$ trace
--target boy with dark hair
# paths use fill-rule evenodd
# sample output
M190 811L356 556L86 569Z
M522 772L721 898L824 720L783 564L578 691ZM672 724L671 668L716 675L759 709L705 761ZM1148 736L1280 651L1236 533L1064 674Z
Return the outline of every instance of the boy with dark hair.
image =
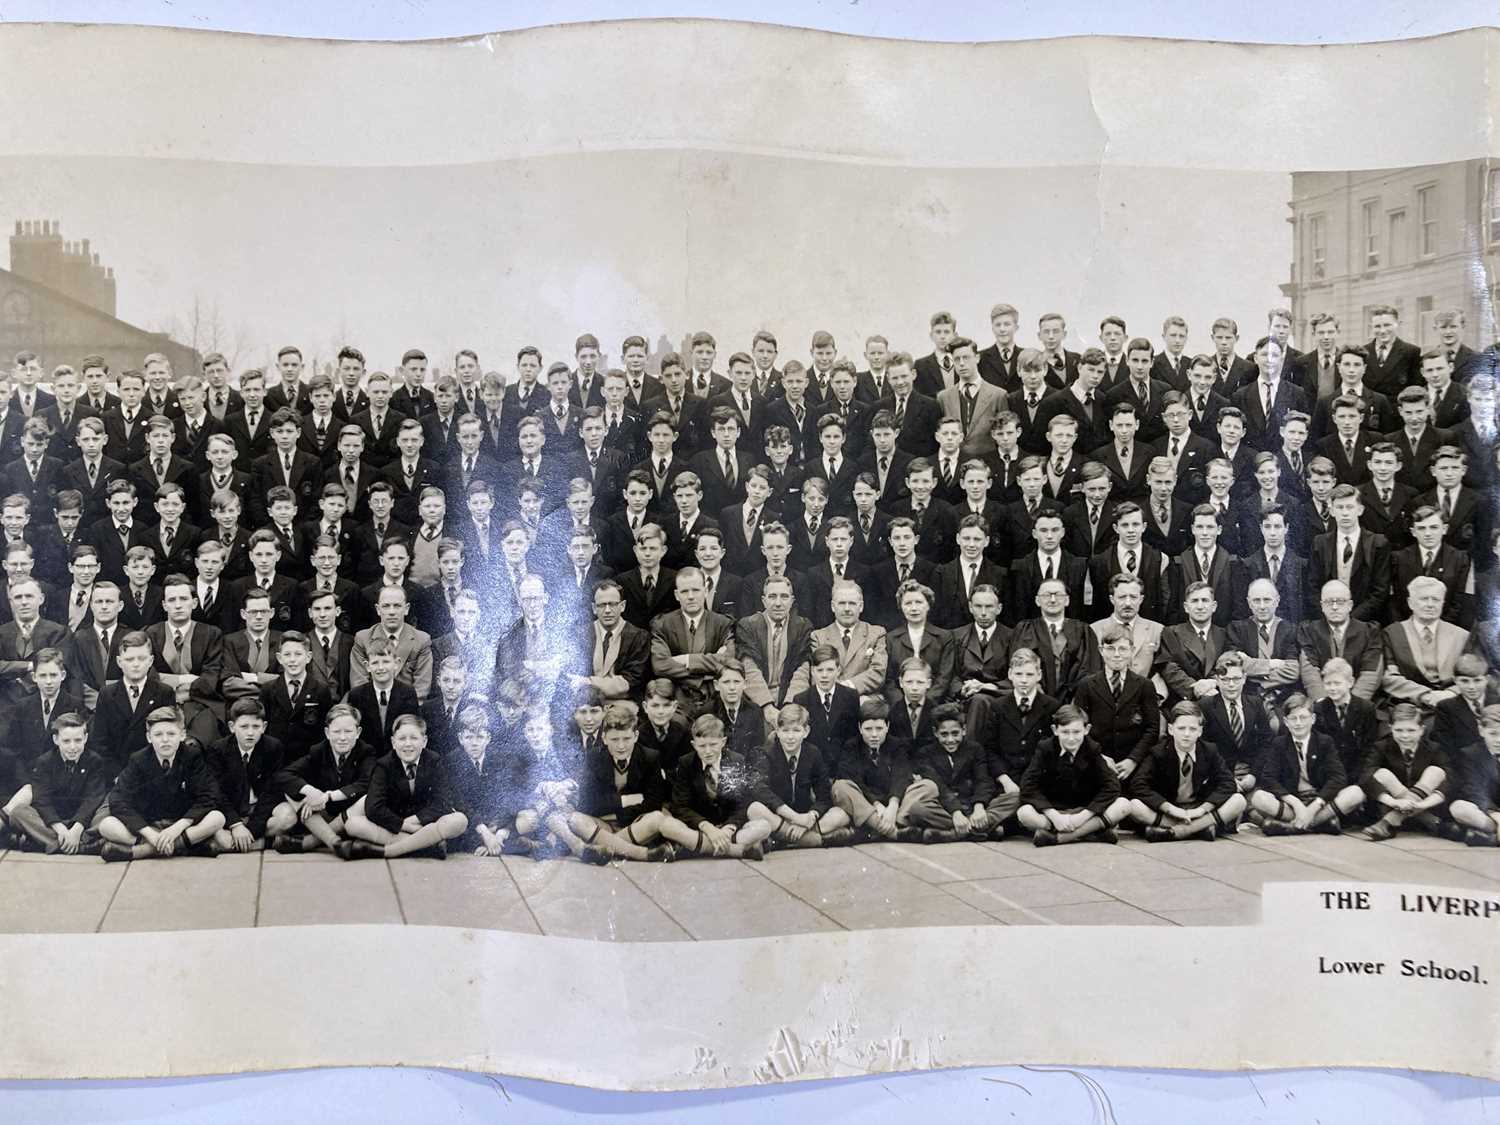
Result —
M1064 705L1053 714L1053 737L1042 743L1023 776L1017 819L1022 827L1033 832L1033 844L1039 847L1090 840L1105 843L1119 843L1114 827L1129 814L1129 801L1121 795L1118 777L1088 735L1090 726L1084 713L1077 706Z
M910 747L904 740L890 739L889 707L883 699L873 698L860 703L858 737L845 750L838 763L831 789L833 802L847 814L857 834L867 839L921 841L923 829L947 829L953 820L939 800L939 785L930 777L919 776L914 765Z
M257 699L247 698L236 701L229 710L229 735L205 749L205 756L220 797L219 809L226 825L215 833L214 843L219 852L245 852L263 850L268 836L291 828L297 821L288 808L271 827L272 816L282 799L273 782L284 764L284 746L278 739L267 734L266 710Z
M16 833L16 846L24 850L35 846L48 854L92 854L100 847L96 821L110 784L110 771L102 759L87 749L88 731L86 718L74 711L55 716L50 727L53 747L31 761L27 769L28 800L12 808L9 815L11 830Z

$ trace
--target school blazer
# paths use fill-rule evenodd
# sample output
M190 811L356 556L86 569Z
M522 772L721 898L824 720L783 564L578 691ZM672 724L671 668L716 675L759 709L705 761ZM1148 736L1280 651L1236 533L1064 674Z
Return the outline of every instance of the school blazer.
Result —
M418 759L415 782L407 782L404 763L392 752L377 759L371 771L365 798L364 815L373 823L391 833L398 833L407 816L415 816L424 825L432 823L448 813L457 811L444 760L441 756L424 750Z
M1455 500L1447 534L1445 538L1446 542L1462 551L1471 552L1476 546L1476 522L1479 516L1479 491L1466 484L1459 489ZM1437 508L1441 507L1437 489L1433 487L1422 494L1414 501L1413 507L1429 504Z
M1376 342L1372 339L1364 345L1367 358L1367 367L1364 379L1365 386L1393 398L1407 386L1423 386L1421 375L1421 349L1397 336L1392 342L1388 355L1383 363L1379 359Z
M1100 668L1100 657L1095 632L1087 625L1070 617L1063 621L1064 652L1060 658L1055 655L1050 635L1042 618L1038 617L1020 623L1012 633L1011 653L1025 647L1037 653L1042 663L1042 691L1061 700L1070 699L1080 680Z
M935 624L951 630L967 625L972 619L969 610L969 593L966 588L965 571L967 564L959 557L938 567L933 577L932 588L935 596L932 608L932 619ZM1002 599L1006 591L1006 575L1005 570L982 555L974 586L991 585ZM900 630L905 623L902 617L902 624L894 627Z
M1380 736L1382 728L1374 703L1356 696L1350 697L1342 724L1339 719L1336 705L1326 696L1314 704L1315 730L1329 739L1335 746L1347 776L1358 776L1364 757Z
M148 672L137 707L132 710L124 680L114 680L100 688L89 732L87 747L104 761L112 777L122 769L130 754L146 744L146 718L154 708L175 705L175 693Z
M205 749L205 756L220 798L217 808L225 815L226 829L242 823L257 838L263 838L270 815L283 798L274 781L285 763L285 747L274 737L265 734L253 748L248 764L242 757L237 740L232 734L213 743Z
M1009 573L1009 591L1002 604L1002 620L1013 626L1040 612L1035 598L1044 579L1039 554L1034 550L1028 554L1013 560ZM1069 620L1081 619L1084 611L1083 600L1084 586L1088 571L1088 561L1071 555L1064 550L1059 550L1056 578L1063 583L1069 596L1065 614Z
M832 561L826 558L808 567L799 575L799 579L806 582L805 604L807 617L815 627L821 628L833 622L832 595L834 585L839 579L835 578ZM867 568L851 559L844 564L843 580L852 581L864 592L872 591L871 576ZM866 599L870 601L870 594L866 592Z
M47 826L59 823L66 825L81 824L88 828L107 793L112 770L96 755L86 749L73 769L69 769L54 747L31 759L26 770L27 779L32 788L32 807Z
M1116 541L1113 525L1117 503L1109 498L1101 505L1096 526L1091 526L1089 519L1089 503L1080 496L1067 505L1063 512L1064 531L1063 548L1070 554L1086 559L1112 547Z
M340 767L330 744L326 740L317 744L303 757L290 762L273 778L273 783L287 800L298 801L302 799L302 786L308 785L326 792L340 791L344 799L338 811L351 806L365 795L376 758L376 751L372 745L360 738L348 753Z
M1367 750L1358 773L1358 784L1374 799L1381 790L1373 775L1382 768L1388 770L1404 785L1413 787L1427 769L1435 767L1448 774L1451 768L1449 755L1435 739L1425 736L1420 739L1409 765L1393 737L1388 736L1373 743ZM1446 794L1450 787L1446 780L1443 790Z
M1414 617L1385 627L1383 634L1385 658L1385 669L1382 686L1386 694L1396 699L1416 702L1430 690L1447 690L1452 687L1455 661L1468 648L1470 635L1467 631L1449 622L1439 620L1434 628L1438 664L1436 681L1430 680L1417 655L1420 643L1417 626Z
M1466 628L1472 627L1474 616L1473 596L1471 592L1471 556L1443 542L1434 555L1431 567L1423 570L1420 547L1414 544L1391 554L1392 583L1389 615L1393 621L1403 620L1410 615L1407 591L1408 584L1417 577L1426 575L1442 581L1447 589L1442 618Z
M1211 586L1217 603L1212 618L1213 624L1221 628L1227 626L1232 617L1234 593L1243 581L1239 576L1238 559L1221 542L1215 551L1207 575L1201 571L1196 549L1191 545L1174 559L1176 577L1169 599L1168 619L1174 623L1183 623L1186 619L1180 603L1188 586L1198 581L1205 581Z
M925 626L920 651L913 651L910 635L904 623L886 633L887 671L884 692L893 709L899 705L902 695L899 683L900 668L903 661L913 656L920 657L927 665L932 675L932 682L927 695L929 704L939 703L946 699L949 693L953 674L954 657L951 632L929 623Z
M1464 698L1456 696L1439 702L1435 708L1435 720L1429 736L1441 750L1448 752L1481 740L1478 719ZM1489 704L1500 701L1500 692L1492 685L1486 689L1484 703Z
M1353 618L1378 624L1384 621L1389 598L1391 579L1389 546L1381 535L1362 532L1351 561L1350 584L1354 601ZM1317 604L1322 586L1326 581L1337 576L1338 531L1321 534L1314 540L1308 568L1308 605Z
M1067 810L1085 808L1093 815L1101 815L1121 794L1121 787L1115 772L1104 759L1096 743L1087 738L1070 760L1062 752L1055 739L1049 738L1041 743L1020 781L1021 803L1041 812L1051 809Z
M1244 729L1240 738L1236 739L1229 721L1227 704L1219 695L1197 701L1204 714L1204 729L1203 740L1213 744L1228 765L1243 764L1253 776L1258 773L1265 746L1271 735L1266 709L1252 697L1242 693L1240 701L1240 711Z
M624 618L637 628L648 629L655 618L676 608L675 584L676 570L663 566L659 570L649 600L646 594L643 579L639 568L633 568L615 576L625 594Z
M6 718L0 752L20 763L29 760L40 747L51 748L53 744L50 729L42 722L42 704L39 692L34 689L9 706ZM52 718L71 712L85 715L81 694L72 684L64 681L52 709Z
M976 805L986 804L995 794L985 751L978 743L965 738L950 757L934 739L914 749L914 763L918 774L936 783L940 803L949 814L956 811L971 812Z
M132 753L109 795L109 812L133 833L140 834L143 828L156 821L186 819L196 822L215 809L219 801L219 795L203 753L195 743L184 742L177 750L170 768L163 771L154 750L150 746Z
M918 533L916 552L919 556L939 565L952 559L956 553L955 538L958 521L957 514L952 506L934 497L919 514L914 509L909 495L891 508L890 513L892 518L903 516L912 519L916 525Z
M978 626L971 622L951 634L950 645L953 662L953 688L956 692L966 680L975 679L988 684L998 684L1007 679L1011 630L998 622L994 625L987 645L981 643Z
M1230 401L1245 413L1246 429L1244 441L1256 449L1273 450L1280 446L1280 425L1289 411L1299 411L1311 414L1310 403L1303 389L1296 384L1291 372L1283 372L1277 381L1271 419L1267 419L1262 398L1262 382L1258 373L1250 375L1247 381L1231 395Z
M1288 548L1284 548L1275 585L1280 596L1278 612L1282 618L1294 624L1301 621L1305 615L1307 591L1306 560ZM1270 580L1270 568L1264 548L1238 558L1237 574L1239 585L1233 596L1234 606L1232 616L1237 619L1248 619L1249 611L1247 599L1249 586L1258 579Z
M1149 680L1127 669L1119 698L1110 689L1108 672L1104 670L1089 675L1079 682L1072 701L1089 716L1090 735L1100 746L1101 752L1117 762L1127 759L1139 762L1151 748L1159 730L1160 710L1154 686Z
M1163 633L1157 660L1158 671L1168 688L1172 701L1196 699L1193 687L1195 681L1212 677L1215 664L1219 655L1228 649L1226 632L1217 625L1209 624L1206 642L1201 641L1194 627L1187 622L1167 627Z
M1117 501L1127 499L1142 501L1150 494L1147 482L1149 463L1155 454L1153 448L1138 435L1133 444L1128 472L1121 460L1117 444L1113 440L1106 441L1092 450L1087 459L1101 462L1109 472L1112 484L1111 497Z
M765 719L761 709L743 697L732 719L721 699L714 699L707 713L719 717L724 724L729 748L743 755L751 755L763 745L768 735Z
M1205 802L1215 808L1227 801L1236 791L1234 775L1213 744L1200 739L1195 750L1191 774L1192 796L1187 802L1178 802L1177 795L1180 773L1180 759L1170 736L1157 742L1130 777L1125 788L1129 796L1140 801L1156 812L1165 802L1189 809Z
M671 795L668 810L672 816L696 831L705 824L739 827L745 822L747 805L753 798L753 776L747 759L726 749L720 760L718 789L715 793L709 794L706 772L696 754L690 752L682 756L671 771Z
M575 806L578 811L594 817L612 818L622 827L645 814L666 807L670 800L670 790L658 758L650 751L637 746L630 759L623 790L617 790L614 780L614 766L610 755L601 747L584 753ZM643 800L638 804L627 807L621 802L624 795L640 795Z
M26 462L18 453L14 453L10 462L0 473L0 486L6 490L6 494L21 494L31 502L33 512L50 518L56 495L61 487L61 477L66 464L56 457L44 454L39 464L36 479L32 478L26 466Z
M830 645L839 651L840 659L838 681L860 695L875 694L885 681L889 661L886 630L880 626L859 619L851 628L851 643L846 647L843 642L842 629L836 622L814 632L807 655L809 659L812 649L822 645Z
M1136 391L1134 383L1128 376L1105 394L1106 415L1120 402L1129 402L1136 407L1139 427L1136 437L1138 443L1149 444L1155 442L1165 431L1161 418L1164 395L1173 388L1169 385L1148 376L1147 391L1149 401L1143 401Z
M1289 733L1283 729L1272 738L1262 762L1262 769L1257 775L1257 787L1278 798L1297 794L1299 767L1295 744ZM1338 752L1329 739L1314 729L1308 740L1308 776L1311 786L1324 801L1331 803L1340 790L1349 783Z
M1013 694L990 701L982 740L986 750L985 773L993 781L1005 774L1018 784L1043 740L1050 737L1052 717L1061 704L1057 698L1039 691L1034 694L1028 711L1022 715Z
M303 678L298 695L295 699L289 697L284 674L259 686L261 701L266 710L267 734L282 744L289 756L300 757L322 739L326 715L335 698L327 684L309 673Z
M1074 419L1078 426L1075 452L1099 448L1113 439L1108 426L1109 421L1105 405L1105 389L1101 387L1094 395L1092 406L1086 406L1071 389L1066 393L1058 393L1047 396L1039 405L1037 424L1043 435L1053 417L1063 414ZM1010 409L1015 410L1017 404L1013 402Z
M1325 618L1304 621L1298 628L1297 638L1301 679L1311 697L1318 701L1326 695L1321 676L1321 667L1334 655L1340 656L1350 663L1354 670L1356 678L1353 694L1361 699L1372 699L1381 684L1384 662L1383 636L1377 627L1351 618L1345 624L1342 651L1335 652L1331 630Z
M896 440L897 448L913 456L928 456L936 450L935 430L943 415L943 409L936 398L925 393L919 387L915 387L907 397ZM896 401L894 393L888 389L886 394L876 403L876 411L885 410L896 413Z
M780 679L771 683L769 664L770 619L762 612L740 618L735 625L735 651L744 665L746 675L745 698L756 707L772 706L779 709L793 695L792 686L800 670L804 669L814 630L808 621L792 610L785 624L786 650Z
M449 787L456 807L470 822L471 828L480 824L495 829L514 817L517 807L517 774L515 761L492 741L485 753L481 764L477 766L467 753L461 751L450 754L446 760Z
M860 696L842 684L836 684L832 692L831 705L825 709L821 696L815 687L808 687L795 696L794 701L806 709L809 717L809 733L807 742L822 748L826 762L835 762L847 743L857 737ZM774 737L768 743L774 750Z
M398 679L391 686L384 725L380 722L378 700L374 684L368 681L351 689L343 701L354 707L359 714L361 730L360 739L379 753L389 752L392 731L397 718L406 714L421 715L421 701L411 687Z
M810 739L803 744L798 755L798 768L794 778L791 772L790 765L777 739L772 738L759 756L750 789L750 797L773 812L784 805L799 813L814 812L821 816L832 804L831 779L824 754Z
M1142 597L1139 613L1156 621L1175 611L1171 568L1164 565L1161 553L1143 540L1137 551L1136 575L1140 582ZM1088 575L1093 594L1092 619L1111 616L1113 607L1109 599L1109 585L1114 575L1125 572L1120 557L1120 544L1114 542L1088 559Z
M1438 448L1446 444L1452 444L1457 440L1455 431L1451 428L1441 428L1429 423L1414 444L1404 426L1384 435L1386 440L1396 445L1400 455L1401 466L1396 475L1397 481L1411 488L1415 494L1422 494L1435 486L1435 479L1430 471L1432 458Z

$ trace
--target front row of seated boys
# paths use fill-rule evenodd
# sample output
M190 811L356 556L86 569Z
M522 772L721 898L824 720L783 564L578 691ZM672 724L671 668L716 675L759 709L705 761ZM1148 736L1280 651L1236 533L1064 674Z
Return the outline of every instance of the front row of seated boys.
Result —
M1034 651L1018 648L1009 659L1014 694L988 710L976 740L972 714L925 700L929 671L917 657L902 666L898 699L860 698L821 680L775 716L772 733L741 737L737 661L727 657L719 674L730 710L702 712L683 732L669 680L649 684L643 710L581 694L570 730L559 735L546 708L457 706L446 743L430 740L428 719L413 713L394 718L386 754L362 737L360 710L344 702L328 709L320 741L300 746L271 735L263 702L250 696L230 705L228 736L205 747L189 737L180 706L154 705L145 718L145 744L116 769L89 747L88 721L60 694L61 654L43 649L32 658L51 746L7 781L0 825L21 848L122 860L229 852L327 850L344 859L446 856L451 848L482 855L574 856L586 862L669 860L681 854L761 859L768 848L803 848L881 840L932 843L1029 835L1036 846L1087 841L1114 843L1127 824L1149 841L1212 840L1249 820L1267 835L1344 832L1382 841L1409 824L1477 847L1500 845L1500 707L1460 695L1431 735L1415 705L1396 704L1384 737L1339 740L1363 702L1351 696L1352 668L1335 658L1321 670L1328 697L1316 704L1294 693L1277 706L1273 733L1264 706L1244 693L1246 657L1225 652L1215 666L1217 698L1172 705L1159 740L1095 738L1094 707L1058 703L1038 690L1040 663ZM1106 709L1128 696L1128 673L1108 661L1095 692ZM1465 667L1458 681L1482 677L1483 667Z

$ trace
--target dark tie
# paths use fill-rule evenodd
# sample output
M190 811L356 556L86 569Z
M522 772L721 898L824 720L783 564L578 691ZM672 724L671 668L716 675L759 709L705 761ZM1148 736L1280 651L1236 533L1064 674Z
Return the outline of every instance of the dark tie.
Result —
M321 641L325 664L326 667L331 665L331 638L324 636Z
M378 705L383 714L388 705L388 694L384 689L377 692Z
M1229 703L1229 718L1234 739L1237 744L1242 740L1244 729L1243 716L1237 703Z
M405 766L405 775L408 783L414 786L416 778L417 768L414 763L407 763Z

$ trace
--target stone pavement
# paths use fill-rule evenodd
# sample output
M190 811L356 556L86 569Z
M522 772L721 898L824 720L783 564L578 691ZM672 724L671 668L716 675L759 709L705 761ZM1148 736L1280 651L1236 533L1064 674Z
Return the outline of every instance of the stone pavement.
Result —
M127 931L373 922L450 925L620 941L700 940L898 926L1067 924L1232 925L1258 921L1260 888L1267 882L1332 879L1405 882L1500 892L1500 849L1476 849L1415 833L1381 844L1324 836L1268 838L1246 829L1213 843L1079 845L1037 849L1025 840L923 846L892 844L774 853L763 862L688 860L667 864L622 863L599 869L570 860L536 861L523 857L343 862L329 855L282 856L275 853L111 864L94 857L47 857L13 851L0 854L0 932Z

